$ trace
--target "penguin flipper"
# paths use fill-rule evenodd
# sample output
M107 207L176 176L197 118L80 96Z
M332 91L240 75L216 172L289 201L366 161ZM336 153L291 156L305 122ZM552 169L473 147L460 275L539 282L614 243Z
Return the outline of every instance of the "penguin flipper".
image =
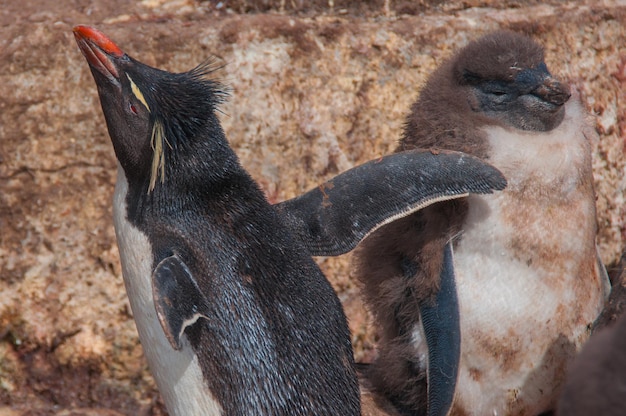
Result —
M428 416L443 416L448 414L453 403L459 367L461 338L460 327L459 307L455 280L452 247L452 243L448 242L444 249L444 256L442 270L440 276L440 289L436 295L434 304L420 306L420 314L428 350L427 384L428 388Z
M152 273L152 286L153 296L158 318L167 339L175 350L180 350L182 346L181 338L186 327L192 325L201 317L208 318L208 303L187 265L174 253L160 262Z
M498 170L480 159L463 153L447 151L413 150L397 153L364 163L341 174L300 196L275 205L278 210L283 213L289 226L303 242L312 256L334 256L348 252L370 233L385 224L408 215L433 203L462 197L472 193L483 194L506 188L506 180Z

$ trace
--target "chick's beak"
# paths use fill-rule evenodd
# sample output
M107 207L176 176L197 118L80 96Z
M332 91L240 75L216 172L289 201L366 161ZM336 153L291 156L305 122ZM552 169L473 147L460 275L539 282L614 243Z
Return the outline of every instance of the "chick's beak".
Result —
M102 33L95 29L87 26L80 25L73 28L73 32L78 45L82 53L87 60L91 68L101 73L112 81L117 82L120 78L119 73L113 61L114 58L121 58L126 55L117 45Z
M570 89L568 85L559 81L551 76L547 76L539 86L532 91L533 95L537 96L547 102L557 106L560 106L567 102L571 96Z

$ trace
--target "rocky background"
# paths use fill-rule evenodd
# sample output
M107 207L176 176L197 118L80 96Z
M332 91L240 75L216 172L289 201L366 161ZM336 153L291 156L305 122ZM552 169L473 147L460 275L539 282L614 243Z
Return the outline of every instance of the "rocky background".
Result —
M222 121L233 148L273 202L289 198L352 166L391 151L399 137L404 116L428 74L454 50L490 30L508 28L529 34L545 45L548 66L556 75L569 79L583 94L588 110L596 114L600 139L594 150L600 253L610 270L616 270L625 242L624 196L626 189L623 154L626 136L626 3L622 1L447 0L395 1L252 0L248 1L146 0L132 4L122 0L3 0L0 9L0 416L27 415L162 415L166 414L144 360L123 286L111 215L116 164L90 72L73 39L71 28L77 24L93 25L111 37L124 51L148 64L172 71L188 70L213 55L223 67L215 74L231 88L231 99L223 107ZM349 316L357 360L371 359L375 342L351 275L349 255L318 261L338 292Z

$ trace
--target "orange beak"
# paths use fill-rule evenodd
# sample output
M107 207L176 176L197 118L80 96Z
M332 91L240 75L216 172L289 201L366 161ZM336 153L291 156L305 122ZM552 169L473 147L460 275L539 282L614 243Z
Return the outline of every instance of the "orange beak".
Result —
M93 28L86 26L80 25L73 28L73 32L79 47L90 65L107 77L112 77L119 80L119 74L117 69L110 58L122 58L126 54L112 41L101 32Z

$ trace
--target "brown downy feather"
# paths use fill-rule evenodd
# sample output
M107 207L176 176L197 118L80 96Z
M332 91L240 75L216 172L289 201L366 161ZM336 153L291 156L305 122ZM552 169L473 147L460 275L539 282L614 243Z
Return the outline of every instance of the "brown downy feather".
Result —
M358 251L357 275L363 284L362 294L373 316L375 327L379 329L378 356L366 374L373 389L388 398L399 408L415 414L426 414L426 376L416 360L417 354L411 345L412 329L418 322L419 306L432 300L439 287L439 276L443 260L443 249L446 243L459 232L467 209L467 202L463 199L437 204L426 208L417 215L404 218L387 225L371 235L362 245ZM407 259L418 265L417 273L411 278L406 277L400 265Z

